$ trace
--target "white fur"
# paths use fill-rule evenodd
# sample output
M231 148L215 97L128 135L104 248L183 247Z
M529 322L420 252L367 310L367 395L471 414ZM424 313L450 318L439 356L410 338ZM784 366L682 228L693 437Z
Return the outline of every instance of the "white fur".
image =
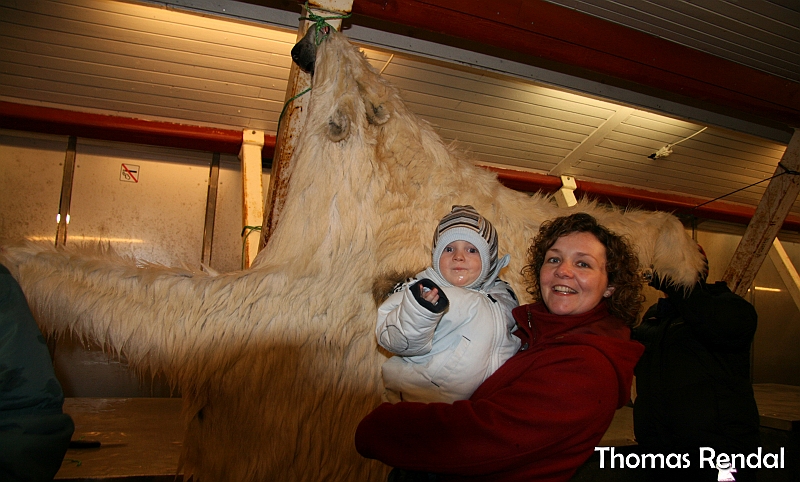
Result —
M47 332L72 332L122 352L138 368L163 371L182 391L187 428L183 459L185 473L203 481L384 481L388 468L357 456L352 439L357 422L379 402L381 356L373 336L376 308L370 294L374 280L387 273L419 270L430 262L432 234L439 219L455 204L471 204L497 227L501 255L510 252L512 264L500 275L524 295L521 272L528 246L542 221L577 210L590 212L617 233L628 235L637 248L644 271L654 268L683 286L692 284L702 262L695 245L676 218L666 213L624 212L583 202L569 210L561 210L545 195L530 196L502 187L493 174L475 166L441 140L431 127L408 110L395 89L379 76L344 36L334 33L319 48L308 117L293 162L285 210L269 244L250 270L222 275L141 265L108 252L59 250L40 245L7 246L0 251L3 261L19 280L40 323Z

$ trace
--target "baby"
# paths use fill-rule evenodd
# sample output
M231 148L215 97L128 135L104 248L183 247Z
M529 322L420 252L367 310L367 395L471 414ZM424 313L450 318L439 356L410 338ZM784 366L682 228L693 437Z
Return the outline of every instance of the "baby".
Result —
M382 371L385 389L384 399L388 401L451 402L469 398L478 386L519 349L520 340L510 333L517 328L510 310L519 305L516 296L508 284L498 278L498 272L510 262L508 254L498 260L498 240L494 227L471 206L453 206L451 213L442 218L434 234L431 266L416 276L397 286L392 294L379 308L376 334L380 345L395 355L383 364Z

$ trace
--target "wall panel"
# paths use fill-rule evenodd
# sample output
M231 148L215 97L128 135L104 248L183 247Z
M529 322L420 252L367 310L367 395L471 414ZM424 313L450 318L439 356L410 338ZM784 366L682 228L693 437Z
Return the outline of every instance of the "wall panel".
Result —
M66 136L54 136L36 135L15 131L0 130L0 238L10 242L28 237L55 242L63 173L63 166L68 140Z

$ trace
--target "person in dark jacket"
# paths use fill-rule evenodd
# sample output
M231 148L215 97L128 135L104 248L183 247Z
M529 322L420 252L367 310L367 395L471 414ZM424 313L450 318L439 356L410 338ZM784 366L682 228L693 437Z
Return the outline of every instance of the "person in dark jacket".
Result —
M51 358L44 339L32 316L23 292L6 267L0 264L0 480L7 482L32 482L51 481L60 468L74 430L74 425L70 416L62 411L64 395L53 369Z
M638 327L634 328L632 337L645 345L645 351L636 367L636 397L634 405L634 430L639 453L688 454L689 468L649 471L652 480L701 480L717 481L721 471L705 462L706 470L700 470L700 447L709 447L719 454L751 454L760 446L759 417L750 378L750 352L757 324L757 315L753 306L741 297L731 292L724 282L706 284L706 270L701 276L701 281L688 291L674 287L655 276L650 284L667 295L648 309ZM755 474L746 468L734 467L737 472L728 472L739 482L755 479Z
M446 403L400 402L380 405L360 422L355 435L356 448L364 457L377 459L395 468L389 481L496 481L500 482L567 481L591 455L613 419L616 410L629 401L633 369L644 347L630 340L630 329L640 309L642 283L638 271L638 259L628 243L602 226L589 214L578 213L543 223L528 254L527 279L529 292L537 302L515 308L512 312L520 329L513 333L521 339L521 349L479 386L470 399Z

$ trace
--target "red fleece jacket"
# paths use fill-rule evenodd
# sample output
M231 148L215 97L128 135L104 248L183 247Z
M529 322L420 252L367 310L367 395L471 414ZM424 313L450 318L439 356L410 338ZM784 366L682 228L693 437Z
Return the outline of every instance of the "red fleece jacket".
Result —
M623 322L609 314L605 302L591 311L577 316L552 315L542 304L523 305L513 311L523 348L481 385L469 400L429 404L406 402L381 405L363 419L356 430L355 441L358 452L365 457L377 459L393 467L437 473L442 481L567 481L592 453L610 424L616 410L629 401L633 369L643 350L643 346L630 340L630 331Z

